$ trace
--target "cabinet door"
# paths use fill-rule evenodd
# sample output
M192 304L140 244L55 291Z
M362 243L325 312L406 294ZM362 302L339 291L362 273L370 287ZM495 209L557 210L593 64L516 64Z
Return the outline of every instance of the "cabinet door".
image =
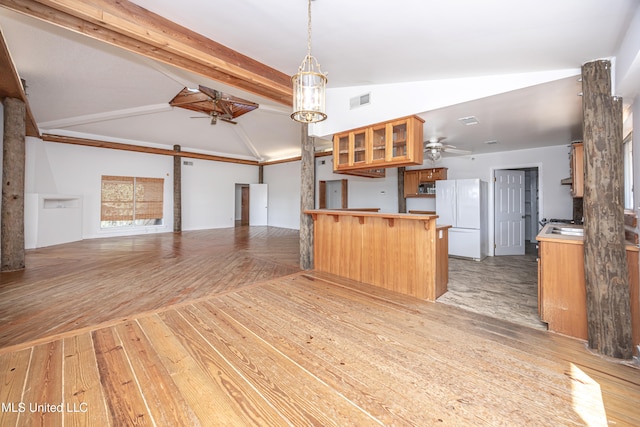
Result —
M418 195L419 176L420 170L411 170L409 171L405 171L404 176L404 197L413 197Z
M437 172L434 177L434 180L446 180L447 178L447 168L439 168L435 169Z
M338 170L350 166L350 142L349 133L342 134L335 135L334 140L334 170Z
M420 181L422 182L435 181L434 173L435 169L425 169L420 171Z
M407 158L407 151L408 131L407 120L404 120L392 123L391 124L390 148L391 154L391 160L402 159Z
M571 193L574 198L579 198L583 197L584 189L584 175L583 152L583 143L573 143L571 150L571 160L570 164L571 168L571 174L572 180Z
M366 130L361 130L353 133L353 165L355 166L363 164L367 161L366 140Z
M387 152L386 148L387 140L386 134L387 132L386 125L383 124L378 126L373 126L371 134L371 162L373 163L382 162L386 161Z

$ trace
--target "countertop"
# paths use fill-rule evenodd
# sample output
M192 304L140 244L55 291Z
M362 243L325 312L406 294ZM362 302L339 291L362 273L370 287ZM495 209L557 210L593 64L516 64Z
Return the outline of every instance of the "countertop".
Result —
M583 225L567 224L560 224L550 223L545 225L536 237L536 240L543 241L583 245L584 236L569 235L555 234L550 231L555 227L572 228L583 230ZM627 242L626 247L627 250L639 251L638 246L630 242Z
M312 215L323 215L344 216L367 217L376 217L390 219L400 219L422 221L434 220L439 217L436 215L419 214L397 213L386 213L358 210L344 210L314 209L312 210L305 210L304 213Z

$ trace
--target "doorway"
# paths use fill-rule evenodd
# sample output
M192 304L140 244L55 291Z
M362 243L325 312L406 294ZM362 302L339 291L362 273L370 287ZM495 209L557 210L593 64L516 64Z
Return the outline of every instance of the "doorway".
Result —
M249 185L245 184L236 184L235 193L236 191L235 202L235 226L249 226L250 199L250 190Z
M235 184L235 226L262 226L268 224L268 189L267 184Z
M539 203L538 167L507 169L496 170L494 177L494 256L511 255L525 255L527 243L534 242L538 231Z
M319 209L348 209L348 179L339 180L319 181Z

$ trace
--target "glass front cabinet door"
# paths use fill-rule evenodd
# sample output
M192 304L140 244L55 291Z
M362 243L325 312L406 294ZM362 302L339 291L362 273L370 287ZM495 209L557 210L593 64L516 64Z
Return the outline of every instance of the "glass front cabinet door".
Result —
M423 126L424 120L416 116L408 117L353 130L334 135L334 170L337 171L417 165L421 165L423 161Z

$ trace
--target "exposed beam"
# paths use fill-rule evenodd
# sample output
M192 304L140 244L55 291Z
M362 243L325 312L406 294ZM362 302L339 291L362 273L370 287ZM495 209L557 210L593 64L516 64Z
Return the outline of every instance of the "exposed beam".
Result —
M86 124L113 120L130 117L172 111L172 106L166 103L155 104L98 113L78 116L40 123L40 126L45 133L48 129L58 129Z
M42 140L44 141L70 144L94 147L138 152L162 155L175 156L175 151L171 149L167 149L120 143L65 136L46 134L42 134ZM254 160L247 160L192 152L180 151L180 156L184 158L191 158L232 163L259 166L258 162Z
M0 76L3 76L0 80L0 99L9 98L20 99L25 105L25 116L26 136L39 137L39 131L35 120L29 106L25 91L23 87L22 82L15 67L1 30L0 31Z
M152 154L167 155L175 156L175 151L173 150L143 146L131 144L119 143L89 139L49 134L42 134L42 141L62 143L87 146L99 148L114 149ZM180 156L182 157L231 163L244 164L258 166L265 166L298 161L302 160L300 155L292 158L261 162L253 160L238 159L229 157L190 152L180 151ZM331 151L315 152L314 157L323 157L332 155Z
M292 86L289 76L207 38L130 2L123 0L0 0L0 5L20 13L36 18L108 43L155 60L171 65L255 94L285 105L292 105Z

